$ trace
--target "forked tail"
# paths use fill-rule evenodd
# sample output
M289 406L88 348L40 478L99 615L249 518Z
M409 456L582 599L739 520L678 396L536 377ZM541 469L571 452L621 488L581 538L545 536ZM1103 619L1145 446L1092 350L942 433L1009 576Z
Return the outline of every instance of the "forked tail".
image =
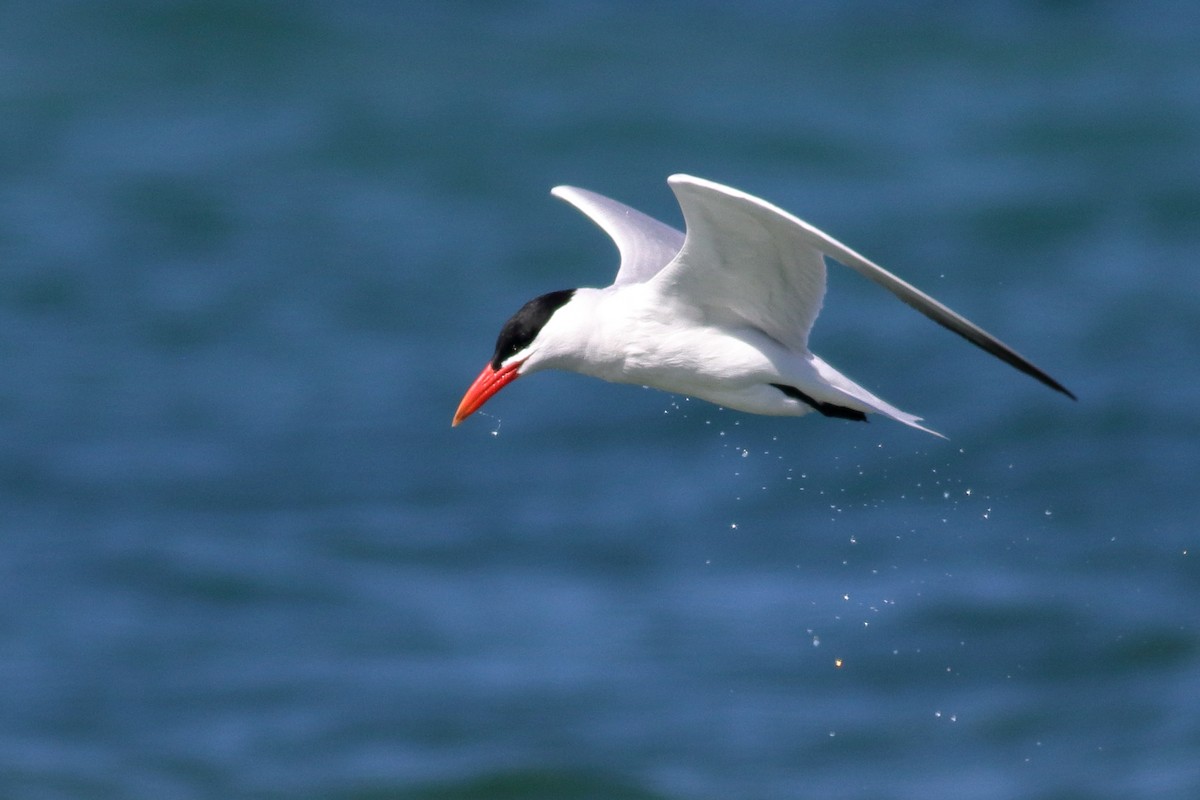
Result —
M943 439L948 438L938 432L920 424L922 418L905 412L893 406L857 384L815 355L811 355L812 364L819 376L832 388L852 401L846 404L852 407L861 407L861 410L880 414Z

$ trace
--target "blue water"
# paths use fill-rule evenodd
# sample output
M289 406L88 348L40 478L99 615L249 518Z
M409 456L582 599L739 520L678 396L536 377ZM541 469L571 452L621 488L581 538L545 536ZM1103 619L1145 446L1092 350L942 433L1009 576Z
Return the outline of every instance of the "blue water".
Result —
M1192 798L1200 796L1200 302L1200 16L1187 4L837 4L496 3L63 2L0 4L0 796L16 798L967 798ZM589 187L679 223L665 177L679 170L733 184L803 216L991 329L1079 394L1075 404L984 355L846 270L835 269L813 346L833 364L950 437L947 443L889 422L757 418L654 392L550 373L516 383L455 431L448 424L462 392L490 355L497 327L527 298L552 289L609 282L616 253L591 223L547 194L559 182Z

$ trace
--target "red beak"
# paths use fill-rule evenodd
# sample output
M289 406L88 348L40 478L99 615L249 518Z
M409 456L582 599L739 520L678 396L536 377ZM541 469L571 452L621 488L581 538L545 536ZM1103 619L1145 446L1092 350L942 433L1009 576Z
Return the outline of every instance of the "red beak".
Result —
M515 362L495 371L490 364L486 366L469 388L463 398L452 420L452 427L456 426L481 407L495 394L506 385L518 377L518 369L522 362Z

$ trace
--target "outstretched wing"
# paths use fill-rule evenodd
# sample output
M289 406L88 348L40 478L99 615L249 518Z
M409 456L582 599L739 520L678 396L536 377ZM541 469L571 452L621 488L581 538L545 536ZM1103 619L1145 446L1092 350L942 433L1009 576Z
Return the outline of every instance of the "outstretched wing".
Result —
M680 254L654 278L663 287L663 294L698 309L705 320L734 327L750 325L799 353L807 348L808 334L821 308L827 278L823 255L793 218L769 204L731 188L690 176L676 175L667 179L683 211L687 232Z
M682 174L667 179L682 208L687 228L687 236L677 258L655 277L675 294L713 318L738 321L755 326L792 348L806 347L809 332L820 308L825 278L823 256L827 256L869 278L924 315L1042 383L1075 399L1070 391L992 335L928 295L807 223L760 199L719 184Z
M645 282L657 273L677 255L684 240L684 235L675 229L619 202L590 191L569 186L557 186L551 193L573 205L591 219L609 235L619 250L621 262L614 284Z

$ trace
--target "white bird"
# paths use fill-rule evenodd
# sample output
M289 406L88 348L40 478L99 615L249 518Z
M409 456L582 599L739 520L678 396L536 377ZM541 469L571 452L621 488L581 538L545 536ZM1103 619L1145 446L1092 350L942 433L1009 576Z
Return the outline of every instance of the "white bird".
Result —
M847 378L808 349L809 333L821 307L826 285L826 256L875 281L918 311L1021 371L1074 399L1070 391L996 338L926 294L816 228L761 199L717 183L681 174L668 178L685 218L687 235L632 208L593 192L568 186L555 187L551 193L575 206L609 234L620 252L620 266L612 286L554 291L527 302L501 329L493 357L467 391L452 420L455 427L514 379L546 369L569 370L613 382L641 385L698 398L732 409L756 414L798 416L815 411L827 416L863 421L874 412L941 437L920 423L921 418L900 410Z

